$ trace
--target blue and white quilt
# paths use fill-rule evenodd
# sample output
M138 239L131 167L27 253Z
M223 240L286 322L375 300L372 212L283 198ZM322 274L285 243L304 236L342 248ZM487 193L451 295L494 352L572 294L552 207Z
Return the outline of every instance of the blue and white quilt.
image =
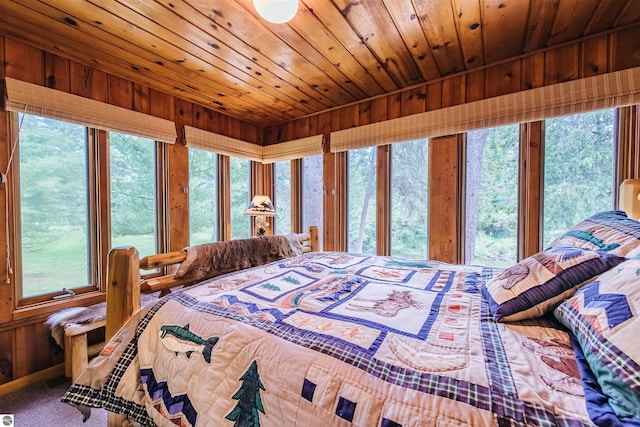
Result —
M211 279L171 295L137 314L113 339L65 395L64 401L77 405L102 408L126 414L141 425L179 426L381 426L590 426L579 371L568 334L551 318L508 324L494 322L480 288L497 272L489 268L321 251Z

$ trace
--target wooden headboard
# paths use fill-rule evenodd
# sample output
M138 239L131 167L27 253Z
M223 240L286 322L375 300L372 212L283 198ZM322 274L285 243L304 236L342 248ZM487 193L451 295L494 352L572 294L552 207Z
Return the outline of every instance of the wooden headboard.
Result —
M141 259L135 247L116 247L109 252L107 274L107 312L106 339L109 340L132 315L140 309L140 293L169 293L171 288L182 285L189 285L198 281L176 278L175 273L180 263L184 261L187 255L185 250L147 256ZM302 233L294 235L302 245L303 253L314 252L319 250L318 230L317 226L311 226L308 233ZM141 270L156 270L150 273L142 273Z
M620 185L619 198L619 209L624 210L629 217L640 221L640 179L627 179Z

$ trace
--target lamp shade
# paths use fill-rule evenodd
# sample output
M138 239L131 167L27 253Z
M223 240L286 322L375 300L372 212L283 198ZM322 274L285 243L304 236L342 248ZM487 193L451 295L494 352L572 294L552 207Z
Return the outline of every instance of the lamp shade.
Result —
M276 216L276 211L269 197L265 195L255 195L252 200L249 206L244 213L245 215L258 216L258 215L267 216L271 217Z
M261 16L266 20L272 23L278 24L285 23L292 19L298 11L298 0L253 0L254 7L260 16Z

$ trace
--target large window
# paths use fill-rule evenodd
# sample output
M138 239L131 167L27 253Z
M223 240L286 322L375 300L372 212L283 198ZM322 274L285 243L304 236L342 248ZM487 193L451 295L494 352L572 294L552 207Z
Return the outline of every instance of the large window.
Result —
M230 215L231 223L231 239L243 238L247 238L251 236L250 223L250 216L243 215L250 202L250 161L235 157L230 157L230 197L231 201L230 206L231 211Z
M554 239L567 230L573 225L597 212L611 209L613 204L612 194L614 163L614 110L605 110L545 120L544 191L544 220L543 243L545 247Z
M19 117L19 176L20 246L22 297L26 297L55 292L67 288L73 288L89 285L91 274L87 249L90 245L90 225L88 219L88 201L89 197L87 155L88 146L85 127L22 113Z
M376 147L368 147L348 151L348 186L347 190L348 204L348 248L350 252L376 254Z
M213 152L190 148L189 153L189 202L190 244L195 245L219 240L218 235L218 155Z
M513 125L475 131L467 133L466 226L466 241L465 245L466 263L506 267L515 263L517 256L518 179L519 132L518 125Z
M109 136L111 176L111 228L112 246L135 245L141 258L158 252L156 226L157 228L156 178L155 144L153 140L112 132Z
M303 223L304 233L308 230L309 226L318 226L319 241L322 245L323 227L323 157L320 153L319 155L309 156L302 159L303 169L302 175L303 187L303 202L302 206L303 212Z
M400 257L424 259L428 257L427 221L428 201L428 176L427 172L428 154L428 144L426 139L422 139L391 145L391 255Z
M285 234L291 232L291 165L290 161L282 161L274 164L275 196L273 202L277 212L275 218L270 218L269 222L275 222L275 227L274 232L278 234Z

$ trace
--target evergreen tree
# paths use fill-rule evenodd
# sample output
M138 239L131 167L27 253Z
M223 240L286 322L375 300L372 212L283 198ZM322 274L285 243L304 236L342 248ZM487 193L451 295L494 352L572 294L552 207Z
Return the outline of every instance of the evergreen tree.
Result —
M260 394L260 390L266 390L259 377L256 360L254 360L248 369L239 380L243 382L240 388L232 398L239 401L234 409L225 418L234 422L234 427L260 427L259 412L265 413Z

